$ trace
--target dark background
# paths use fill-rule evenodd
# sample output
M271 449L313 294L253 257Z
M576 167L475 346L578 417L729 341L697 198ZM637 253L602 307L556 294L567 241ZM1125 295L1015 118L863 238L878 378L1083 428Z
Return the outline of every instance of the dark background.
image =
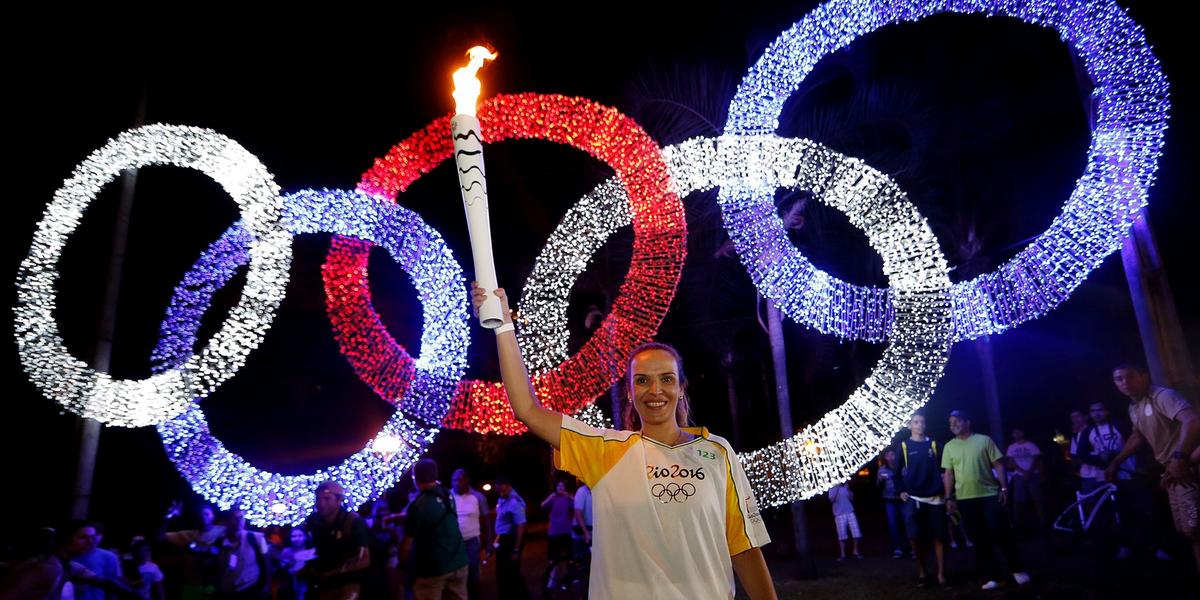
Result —
M15 303L15 274L46 203L78 162L134 123L139 100L145 100L147 121L208 127L233 138L259 157L284 191L322 187L352 189L376 156L452 108L448 77L468 46L483 40L499 48L500 59L483 71L485 95L531 91L584 96L632 115L661 145L718 133L738 81L776 36L815 5L742 2L726 8L510 6L462 10L356 10L348 5L270 15L120 11L88 15L31 15L3 26L10 181L4 233L8 305ZM1083 169L1089 133L1071 54L1054 33L1006 19L945 16L879 31L824 59L784 110L780 134L814 138L892 175L929 219L959 279L994 268L1048 226ZM325 235L298 239L287 297L265 341L239 373L203 402L211 427L230 448L263 467L296 473L338 461L364 443L390 414L339 355L324 313L319 268L329 241ZM778 439L769 346L756 316L755 290L727 243L712 193L688 196L689 254L677 295L657 338L684 349L696 420L748 451ZM1113 363L1142 355L1121 259L1113 255L1056 311L992 339L1006 426L1022 425L1046 448L1069 408L1096 398L1122 405L1108 378ZM138 181L112 364L114 377L144 377L170 291L204 248L238 217L235 204L200 173L161 167L143 170ZM1196 210L1187 178L1195 159L1195 77L1187 67L1184 21L1166 2L1123 2L1145 30L1172 84L1171 128L1149 211L1193 357L1197 355L1200 297L1192 281ZM576 150L541 142L491 144L486 152L501 284L518 292L548 234L568 208L612 171ZM0 462L6 481L0 539L16 528L53 522L66 514L75 466L78 422L28 383L10 342L4 360L6 391L0 415ZM92 513L125 534L153 526L172 497L198 501L171 466L153 429L105 428L101 440ZM89 210L64 252L57 317L69 348L80 358L90 359L95 339L119 185L109 185ZM799 426L838 404L868 375L883 346L826 337L791 322L785 324L794 419ZM532 502L547 490L548 455L540 442L445 432L430 450L444 467L467 466L482 480L509 470ZM810 202L794 240L819 265L852 282L882 284L878 259L843 216ZM451 168L442 166L399 198L441 232L462 264L470 265L466 232ZM419 339L420 307L403 272L377 250L370 275L374 301L394 335L412 349ZM928 408L936 437L948 437L943 415L956 406L984 415L976 345L959 343ZM608 243L573 290L571 324L575 348L584 339L583 318L590 304L602 306L628 266L631 237L626 230ZM497 377L490 336L473 326L468 377ZM203 330L211 333L240 291L240 278L220 293ZM725 373L732 372L739 400L739 423L731 423ZM981 244L968 262L960 246L973 226ZM785 210L800 198L779 195Z

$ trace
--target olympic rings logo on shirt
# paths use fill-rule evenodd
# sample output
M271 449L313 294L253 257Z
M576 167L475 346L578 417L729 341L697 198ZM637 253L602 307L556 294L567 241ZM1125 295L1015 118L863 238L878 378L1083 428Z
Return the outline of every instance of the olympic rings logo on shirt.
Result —
M651 488L651 494L665 504L676 502L682 503L697 493L696 487L690 483L679 484L673 482L668 484L654 484Z
M723 135L660 148L632 119L587 99L541 94L503 95L481 103L478 116L489 144L517 138L566 143L610 165L617 175L578 201L551 235L523 289L517 330L541 400L556 410L575 414L620 378L629 350L654 336L673 298L686 255L687 225L680 196L719 186L722 217L740 258L761 293L797 322L843 337L890 342L874 371L846 402L795 436L742 457L746 473L768 506L812 496L847 478L881 449L908 416L928 400L955 341L1000 332L1046 312L1067 298L1089 272L1118 247L1147 201L1166 129L1167 81L1139 26L1113 0L1059 0L896 3L879 0L831 0L808 15L773 42L739 87ZM462 381L468 335L465 277L440 235L397 201L413 182L451 156L448 117L442 117L395 146L364 174L355 191L309 190L283 195L262 163L234 141L206 129L156 124L123 133L81 162L49 203L17 276L16 336L22 365L39 390L71 412L117 426L157 425L173 461L202 495L223 507L250 498L247 516L253 522L295 522L318 477L340 478L358 503L392 482L443 426L508 435L525 429L512 418L499 382ZM1050 228L996 272L951 285L947 265L929 226L894 182L868 165L811 141L773 136L781 108L820 58L883 26L949 12L1007 16L1056 31L1076 51L1095 85L1096 118L1086 171ZM55 322L57 266L64 245L99 190L122 170L158 163L200 170L221 184L237 203L243 219L207 249L176 289L153 356L155 374L143 380L116 380L69 356ZM337 466L301 477L258 471L211 436L196 403L238 372L270 326L287 285L292 236L318 232L337 235L323 271L328 312L339 347L360 377L397 411L379 435L403 439L402 451L388 464L372 458L369 447ZM855 287L816 269L787 239L770 197L778 187L805 190L846 215L881 255L890 288ZM566 304L571 287L591 257L614 231L630 224L634 229L633 260L611 311L595 334L572 356L566 352ZM414 358L387 332L371 304L365 257L370 244L383 246L410 275L424 306L420 356ZM214 294L241 264L249 267L241 298L211 340L194 352L199 321Z

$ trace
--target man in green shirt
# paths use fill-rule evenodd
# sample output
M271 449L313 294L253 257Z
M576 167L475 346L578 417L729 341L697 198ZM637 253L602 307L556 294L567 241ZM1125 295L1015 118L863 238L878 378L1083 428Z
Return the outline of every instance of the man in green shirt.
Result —
M327 480L317 486L315 494L315 511L304 521L304 528L312 538L315 557L306 563L297 575L308 582L308 597L320 600L352 600L361 597L361 583L370 565L370 534L359 513L345 509L345 490L337 481Z
M412 590L415 600L439 600L444 597L467 600L468 559L465 544L458 523L456 510L449 493L438 484L438 465L433 459L422 459L413 466L412 474L419 493L406 510L403 539L400 552L401 564L410 565L414 579Z
M1002 484L1006 479L1004 456L989 436L972 433L970 415L961 409L950 413L949 424L955 438L946 443L943 450L941 467L945 470L944 482L947 512L961 511L967 532L974 542L978 565L987 581L982 586L984 590L997 588L1002 575L995 560L995 545L1003 552L1010 572L1019 585L1027 584L1031 578L1022 568L1016 548L1009 531L1008 519L1003 507L1007 500L1007 488Z

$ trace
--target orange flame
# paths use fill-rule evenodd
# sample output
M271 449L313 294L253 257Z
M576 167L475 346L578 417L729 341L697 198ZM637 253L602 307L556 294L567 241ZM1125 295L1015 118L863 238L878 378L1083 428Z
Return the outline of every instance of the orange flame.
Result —
M476 46L468 50L469 61L468 65L455 71L453 75L454 87L453 96L456 102L456 114L476 115L476 103L480 93L481 85L476 75L478 71L486 61L494 60L498 55L486 47Z

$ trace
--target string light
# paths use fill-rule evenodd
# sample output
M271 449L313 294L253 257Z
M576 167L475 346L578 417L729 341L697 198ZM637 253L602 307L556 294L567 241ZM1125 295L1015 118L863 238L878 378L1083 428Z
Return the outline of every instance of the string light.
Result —
M725 134L743 135L775 132L782 107L820 60L865 35L894 23L917 21L944 12L1016 18L1030 24L1053 29L1073 48L1094 83L1092 138L1083 175L1051 227L995 271L955 284L951 292L954 309L954 340L998 333L1048 312L1067 298L1106 257L1119 248L1148 199L1167 126L1168 83L1139 26L1112 0L1078 2L1059 0L934 0L930 1L835 0L822 4L780 35L768 48L740 84L729 111ZM722 188L719 200L727 229L743 263L759 291L792 319L828 334L873 341L887 339L896 319L894 295L883 289L852 285L820 271L789 242L781 220L774 212L773 196L761 189L751 189L758 194L743 199Z
M527 344L523 331L531 323L523 317L518 323L518 336L532 364L538 365L533 374L534 387L541 401L557 410L574 414L610 388L623 371L623 357L639 344L652 338L672 299L686 253L686 226L682 203L672 189L659 147L635 122L614 109L580 98L537 93L495 97L478 105L483 137L491 143L520 139L539 139L568 145L588 153L611 167L626 190L634 233L632 264L603 324L573 357L552 356L542 343ZM385 330L370 302L370 292L364 277L330 284L327 277L327 304L338 343L360 377L384 397L393 396L392 387L404 384L383 366L403 363L405 351ZM446 133L449 118L444 116L391 149L363 178L358 189L374 197L392 198L452 155L452 144ZM481 433L517 434L526 428L514 418L500 382L468 381L463 383L442 425ZM329 258L347 272L365 272L368 246L360 242L335 239ZM545 309L521 300L519 314L538 314ZM563 237L561 251L574 241Z
M928 401L948 359L952 336L948 268L929 225L892 180L858 160L847 158L807 140L783 142L769 137L755 137L750 142L724 137L715 145L716 167L745 161L747 178L717 182L734 197L749 197L768 188L763 182L788 173L794 159L799 159L792 187L812 192L819 200L847 215L849 222L865 233L871 246L879 253L892 291L895 317L887 348L863 384L852 393L848 400L790 438L740 457L760 505L774 506L815 495L852 476L859 468L886 447L911 414ZM800 150L797 156L788 156L787 145ZM675 156L684 157L698 154L683 152ZM749 210L738 217L753 218ZM778 163L771 159L776 156L785 157ZM758 145L757 152L744 153Z
M611 420L603 414L597 404L592 403L582 409L574 415L574 418L590 426L602 429L612 429L614 426Z
M736 192L739 197L775 192L779 187L807 191L847 215L851 223L865 231L873 248L883 257L884 271L896 295L896 322L888 346L874 371L848 401L793 438L741 456L760 503L771 506L814 495L854 474L890 442L894 431L930 397L947 359L951 333L948 267L930 228L894 182L857 159L848 158L810 140L758 135L692 139L662 151L680 196L717 187ZM572 208L550 239L533 272L557 273L559 277L527 286L524 299L546 307L541 317L526 324L525 334L551 339L560 333L549 324L565 321L567 295L589 257L614 231L629 222L622 191L615 178L601 184ZM580 235L570 235L593 214L609 215L609 221ZM765 218L764 212L745 211L739 219ZM568 235L570 243L556 244L558 235ZM546 345L565 347L565 338ZM601 415L594 403L588 410ZM820 310L835 310L827 302Z
M236 504L244 509L246 520L257 526L299 524L312 510L316 487L325 480L336 480L344 486L348 506L357 506L381 497L417 459L438 431L411 422L399 411L394 412L377 435L406 441L395 453L381 453L373 450L375 440L369 441L363 449L335 465L306 474L286 475L257 468L244 458L232 452L212 434L198 405L192 405L180 416L157 427L172 463L199 495L225 511Z
M852 475L887 444L909 415L927 401L942 372L951 342L1003 331L1057 307L1122 242L1147 200L1163 142L1169 105L1167 81L1139 26L1112 0L1079 3L1050 0L832 1L822 5L777 38L743 80L729 113L724 137L694 139L662 151L628 116L585 99L535 94L496 97L479 105L483 134L488 140L537 139L569 144L608 164L617 173L574 206L543 248L520 303L518 333L539 396L548 406L607 427L593 400L620 377L628 351L653 337L672 299L685 255L687 229L679 196L717 186L724 223L757 288L793 319L828 334L889 343L874 371L847 401L793 437L742 457L760 502L772 506L815 495ZM520 433L499 382L462 381L468 336L463 275L439 235L414 214L391 203L399 193L451 155L447 116L400 143L363 176L358 193L302 191L283 198L261 162L234 142L206 129L157 125L127 131L83 161L49 204L18 275L17 340L23 367L42 392L75 413L121 427L157 424L171 459L199 493L222 508L242 503L253 524L296 523L307 513L316 484L327 478L342 482L352 503L364 503L392 485L443 425L485 433ZM1011 17L1054 30L1073 47L1093 80L1094 122L1086 169L1052 226L996 271L950 286L945 260L928 225L892 180L868 166L810 141L774 137L781 108L821 58L882 27L948 12ZM153 355L155 375L139 381L116 381L68 355L53 318L57 259L90 201L123 169L159 164L195 168L217 180L237 202L244 218L209 248L177 288ZM323 272L329 314L339 346L361 378L397 409L382 430L359 452L337 465L306 475L284 475L258 470L211 435L197 402L241 367L272 321L287 283L292 235L318 232L337 234ZM881 255L889 289L854 286L820 271L790 244L772 200L779 187L805 190L848 216ZM609 315L576 355L567 355L566 305L571 286L614 230L633 224L634 258ZM387 332L370 302L366 258L371 244L383 245L411 276L425 307L420 357L414 359ZM247 262L250 267L242 297L210 343L194 355L197 329L213 294Z
M199 494L223 508L240 503L246 510L246 518L257 525L300 522L310 509L316 485L329 478L340 482L347 490L347 500L354 506L381 496L416 459L436 434L464 371L469 334L464 275L439 234L414 213L391 202L381 202L356 192L306 190L288 195L284 200L284 223L291 234L331 233L354 237L383 247L408 274L424 307L420 356L397 370L409 374L399 396L384 398L398 406L393 416L363 449L336 465L303 475L286 475L261 470L227 449L209 430L202 411L194 404L182 415L158 426L170 459ZM239 221L204 253L174 292L153 356L155 371L167 371L187 354L213 296L249 258L243 226ZM355 274L333 272L331 279L338 281ZM326 264L325 276L338 266Z
M257 158L231 139L206 129L166 125L149 125L122 133L84 160L55 194L38 225L28 257L22 262L17 277L18 301L14 311L18 353L26 373L41 392L71 412L109 425L134 427L157 424L183 412L195 399L207 396L245 363L246 356L259 345L283 296L290 272L291 238L281 223L282 199L271 175ZM198 170L218 182L237 204L243 219L246 243L250 250L249 268L241 297L211 341L196 354L185 355L171 368L140 380L118 380L69 355L55 321L57 266L67 239L79 225L83 213L103 187L123 170L153 165L169 165Z

